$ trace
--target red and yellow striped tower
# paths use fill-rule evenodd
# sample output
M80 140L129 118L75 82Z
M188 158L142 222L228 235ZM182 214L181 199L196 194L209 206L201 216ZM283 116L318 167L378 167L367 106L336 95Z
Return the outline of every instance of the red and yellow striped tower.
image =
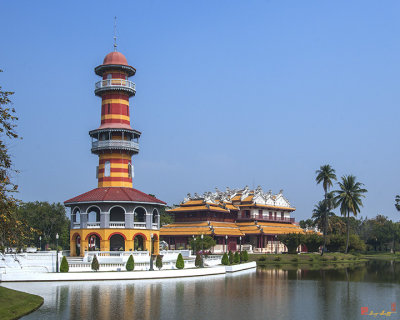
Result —
M136 69L129 65L125 57L122 53L115 51L108 54L104 59L103 63L95 68L95 73L103 78L95 84L95 94L101 98L101 122L100 127L88 133L92 138L92 145L91 152L99 156L99 164L96 171L98 182L98 187L64 202L65 206L71 207L71 225L70 242L71 256L78 255L84 256L89 251L146 251L150 254L158 254L159 244L160 210L166 203L150 195L133 188L132 184L133 174L132 156L139 152L139 138L141 133L131 127L130 122L129 99L136 94L135 84L128 79L136 73Z
M95 68L95 73L103 78L102 80L96 83L95 94L102 98L101 107L101 124L99 128L89 133L92 138L92 153L99 155L99 165L97 169L98 187L132 187L133 167L131 159L133 155L139 153L139 145L138 140L141 133L131 128L130 121L129 102L129 98L135 95L135 84L127 79L136 73L136 69L129 65L125 57L122 53L114 51L108 54L105 58L102 65Z

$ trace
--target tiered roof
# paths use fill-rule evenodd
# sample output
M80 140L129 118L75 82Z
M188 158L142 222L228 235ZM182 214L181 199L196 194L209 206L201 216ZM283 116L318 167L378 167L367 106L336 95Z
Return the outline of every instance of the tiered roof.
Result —
M283 195L282 189L278 194L273 195L271 191L264 193L260 186L254 190L250 190L247 186L243 189L232 189L228 188L223 192L216 188L215 192L205 192L202 196L195 193L192 197L190 192L179 207L169 210L169 212L175 213L182 212L205 211L223 212L228 213L234 212L235 213L243 207L256 207L279 210L292 211L296 209L291 206L289 201Z

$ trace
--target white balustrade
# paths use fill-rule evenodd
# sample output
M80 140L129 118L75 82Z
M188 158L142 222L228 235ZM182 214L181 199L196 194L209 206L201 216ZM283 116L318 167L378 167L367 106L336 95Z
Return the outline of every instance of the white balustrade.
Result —
M135 83L131 82L133 81L122 79L105 79L107 80L102 80L97 82L95 85L95 89L100 89L112 87L123 87L131 89L135 91Z
M141 229L146 229L146 223L144 222L134 222L134 226L132 227L136 228Z
M109 228L125 228L125 222L110 222L109 224Z
M100 222L87 222L87 228L100 228Z
M101 141L93 141L92 144L92 149L112 148L121 148L134 149L139 150L139 145L137 142L128 140L103 140Z

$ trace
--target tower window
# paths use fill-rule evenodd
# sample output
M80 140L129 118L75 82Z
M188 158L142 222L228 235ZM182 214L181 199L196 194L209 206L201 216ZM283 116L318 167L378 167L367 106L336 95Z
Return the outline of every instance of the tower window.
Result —
M128 177L131 178L132 178L134 173L133 172L133 167L131 163L129 163L128 166Z
M105 163L104 172L104 176L106 177L110 177L110 161L106 161Z

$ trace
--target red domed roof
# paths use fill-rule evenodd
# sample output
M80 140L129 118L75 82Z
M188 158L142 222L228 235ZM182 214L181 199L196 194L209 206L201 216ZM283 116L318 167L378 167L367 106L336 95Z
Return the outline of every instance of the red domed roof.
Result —
M128 63L126 58L122 53L118 52L114 51L116 52L112 52L106 55L105 59L104 57L103 65L124 65L128 66Z

